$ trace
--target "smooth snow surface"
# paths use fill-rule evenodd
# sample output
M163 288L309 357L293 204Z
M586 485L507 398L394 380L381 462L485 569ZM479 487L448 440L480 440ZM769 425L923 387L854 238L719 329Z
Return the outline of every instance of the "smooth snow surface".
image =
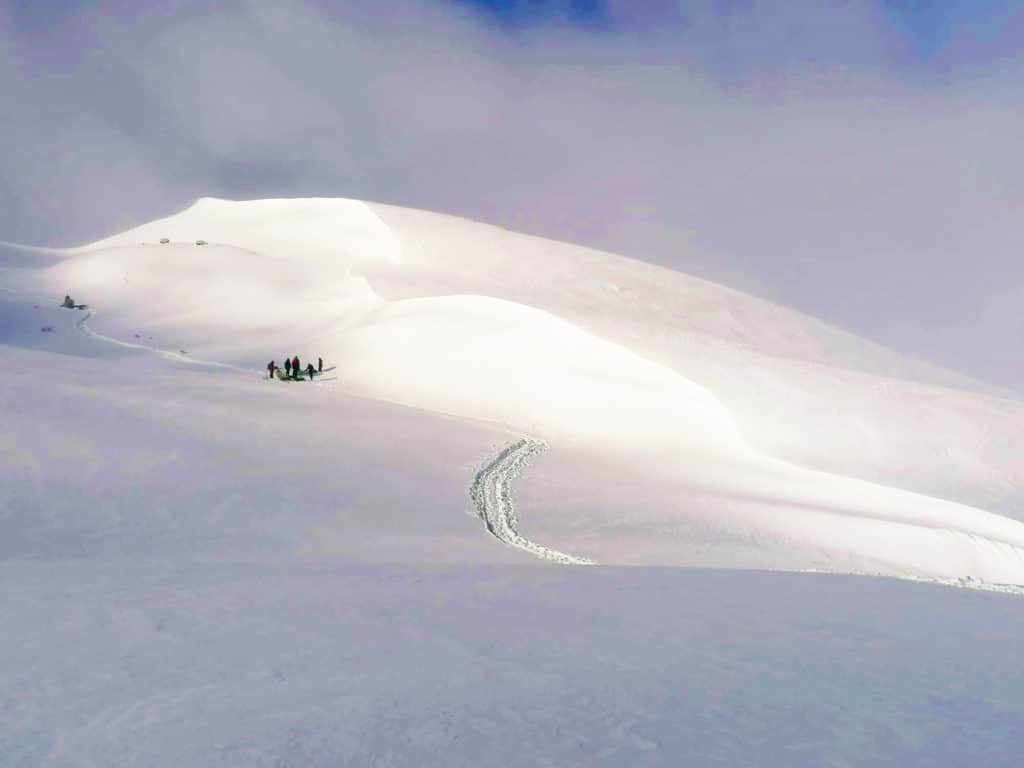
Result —
M1020 598L865 578L721 571L544 567L424 567L262 562L97 564L71 562L0 564L0 595L4 608L4 664L0 666L0 764L8 766L133 766L352 768L371 766L483 768L728 766L738 768L946 768L1014 766L1024 745L1024 702L1017 640L1024 630Z
M632 260L442 215L350 200L202 201L180 213L81 248L60 251L0 244L0 339L6 364L0 384L0 626L0 765L677 765L689 758L710 765L933 765L946 752L966 761L1020 747L1021 697L999 687L1014 665L963 624L988 609L1003 617L1013 597L870 579L762 573L771 570L873 574L1005 590L1024 584L1024 406L957 375L922 365L797 313L708 282ZM946 701L925 678L893 679L883 655L860 667L858 649L899 645L904 663L940 632L979 644L978 655L960 659L964 695L922 710L917 696ZM337 368L310 383L268 380L265 363L290 355ZM936 626L887 627L907 614ZM749 573L716 574L677 567L747 569ZM889 697L889 713L868 712L877 697ZM89 309L59 309L65 292ZM847 622L836 600L861 606ZM996 724L981 737L969 718ZM866 709L850 712L851 689Z
M72 349L79 334L40 334L25 297L74 295L97 312L85 325L100 337L259 374L267 360L297 353L304 361L318 355L337 365L337 381L319 396L323 422L330 423L344 395L386 401L536 436L562 451L608 461L620 472L644 475L641 491L610 506L602 477L566 479L573 493L553 495L524 516L524 537L538 524L553 538L538 544L609 564L696 565L852 572L1024 584L1024 524L1019 523L1024 415L1019 402L970 389L970 383L914 363L791 311L697 279L618 257L447 217L348 200L227 201L204 199L181 213L67 253L63 262L34 268L15 258L9 271L9 344L90 356L114 352ZM281 389L277 398L304 396Z

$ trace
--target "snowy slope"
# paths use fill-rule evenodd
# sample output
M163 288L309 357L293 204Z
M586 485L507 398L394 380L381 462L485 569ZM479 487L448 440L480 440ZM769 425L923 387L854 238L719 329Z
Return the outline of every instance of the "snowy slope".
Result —
M1010 652L1018 598L871 579L650 568L677 566L884 574L987 586L1024 583L1022 404L753 297L639 262L455 218L350 200L203 201L178 214L82 248L58 251L0 244L0 346L7 368L0 382L0 616L0 765L663 765L887 765L976 764L1020 750L1019 664ZM268 381L263 366L289 353L338 367L313 384ZM90 309L58 309L65 291Z
M405 243L402 269L379 271L373 282L390 299L445 291L499 296L552 311L580 327L673 369L713 392L742 423L744 436L770 454L807 467L848 474L993 509L1011 516L1020 515L1024 411L1019 400L1006 398L960 376L906 358L793 311L694 277L614 255L510 232L500 228L437 214L374 204L374 208Z
M92 307L86 328L108 339L178 352L178 357L258 372L268 359L296 352L337 362L336 382L323 397L325 420L346 394L492 424L549 441L555 450L607 458L618 471L643 476L645 489L609 510L601 478L575 478L571 509L551 498L530 523L544 527L556 548L604 562L832 570L1024 583L1024 526L1018 521L1023 417L1020 403L964 388L966 384L800 315L716 285L625 259L445 217L346 200L226 201L203 199L182 213L69 252L57 264L9 270L15 294L60 296L67 289ZM68 333L44 335L7 323L13 343L40 348L77 342Z

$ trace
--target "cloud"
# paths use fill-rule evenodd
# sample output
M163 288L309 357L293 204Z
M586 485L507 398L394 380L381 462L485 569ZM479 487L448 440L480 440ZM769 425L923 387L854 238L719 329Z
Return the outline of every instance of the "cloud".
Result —
M906 31L875 3L743 0L606 4L607 25L574 27L566 17L510 30L459 4L440 2L189 2L170 4L108 2L37 23L16 4L0 5L0 83L7 108L0 124L0 189L0 239L78 243L179 208L196 196L258 197L318 194L363 197L463 214L540 234L584 242L718 279L804 310L909 352L1010 384L1022 370L1005 351L1015 343L1012 302L991 312L992 297L1024 285L1021 234L1024 116L1017 93L1023 62L1001 33L950 30L944 49L918 60ZM1020 30L1020 13L1002 19L1003 26Z

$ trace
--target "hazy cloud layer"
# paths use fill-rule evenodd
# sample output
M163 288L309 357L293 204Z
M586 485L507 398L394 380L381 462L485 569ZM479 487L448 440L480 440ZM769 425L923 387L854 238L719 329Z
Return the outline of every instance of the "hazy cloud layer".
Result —
M1011 9L982 26L952 28L940 49L922 61L911 38L874 2L720 0L607 3L607 24L582 29L560 20L514 28L495 24L463 3L361 1L346 2L98 3L91 10L44 14L27 2L0 4L0 238L46 243L82 242L180 208L195 196L345 195L455 212L534 232L593 244L729 282L913 353L1014 386L1024 370L1024 264L1023 60L1024 12Z

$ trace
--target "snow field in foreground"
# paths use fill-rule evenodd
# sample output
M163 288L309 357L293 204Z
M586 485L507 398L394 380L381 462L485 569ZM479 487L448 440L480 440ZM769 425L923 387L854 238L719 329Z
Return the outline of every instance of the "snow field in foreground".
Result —
M549 763L564 766L720 766L898 768L1012 765L1024 744L1024 702L1016 640L1024 630L1018 598L876 579L799 574L622 568L366 566L285 562L10 562L0 564L5 663L0 666L0 765L83 766L461 766L513 768Z

